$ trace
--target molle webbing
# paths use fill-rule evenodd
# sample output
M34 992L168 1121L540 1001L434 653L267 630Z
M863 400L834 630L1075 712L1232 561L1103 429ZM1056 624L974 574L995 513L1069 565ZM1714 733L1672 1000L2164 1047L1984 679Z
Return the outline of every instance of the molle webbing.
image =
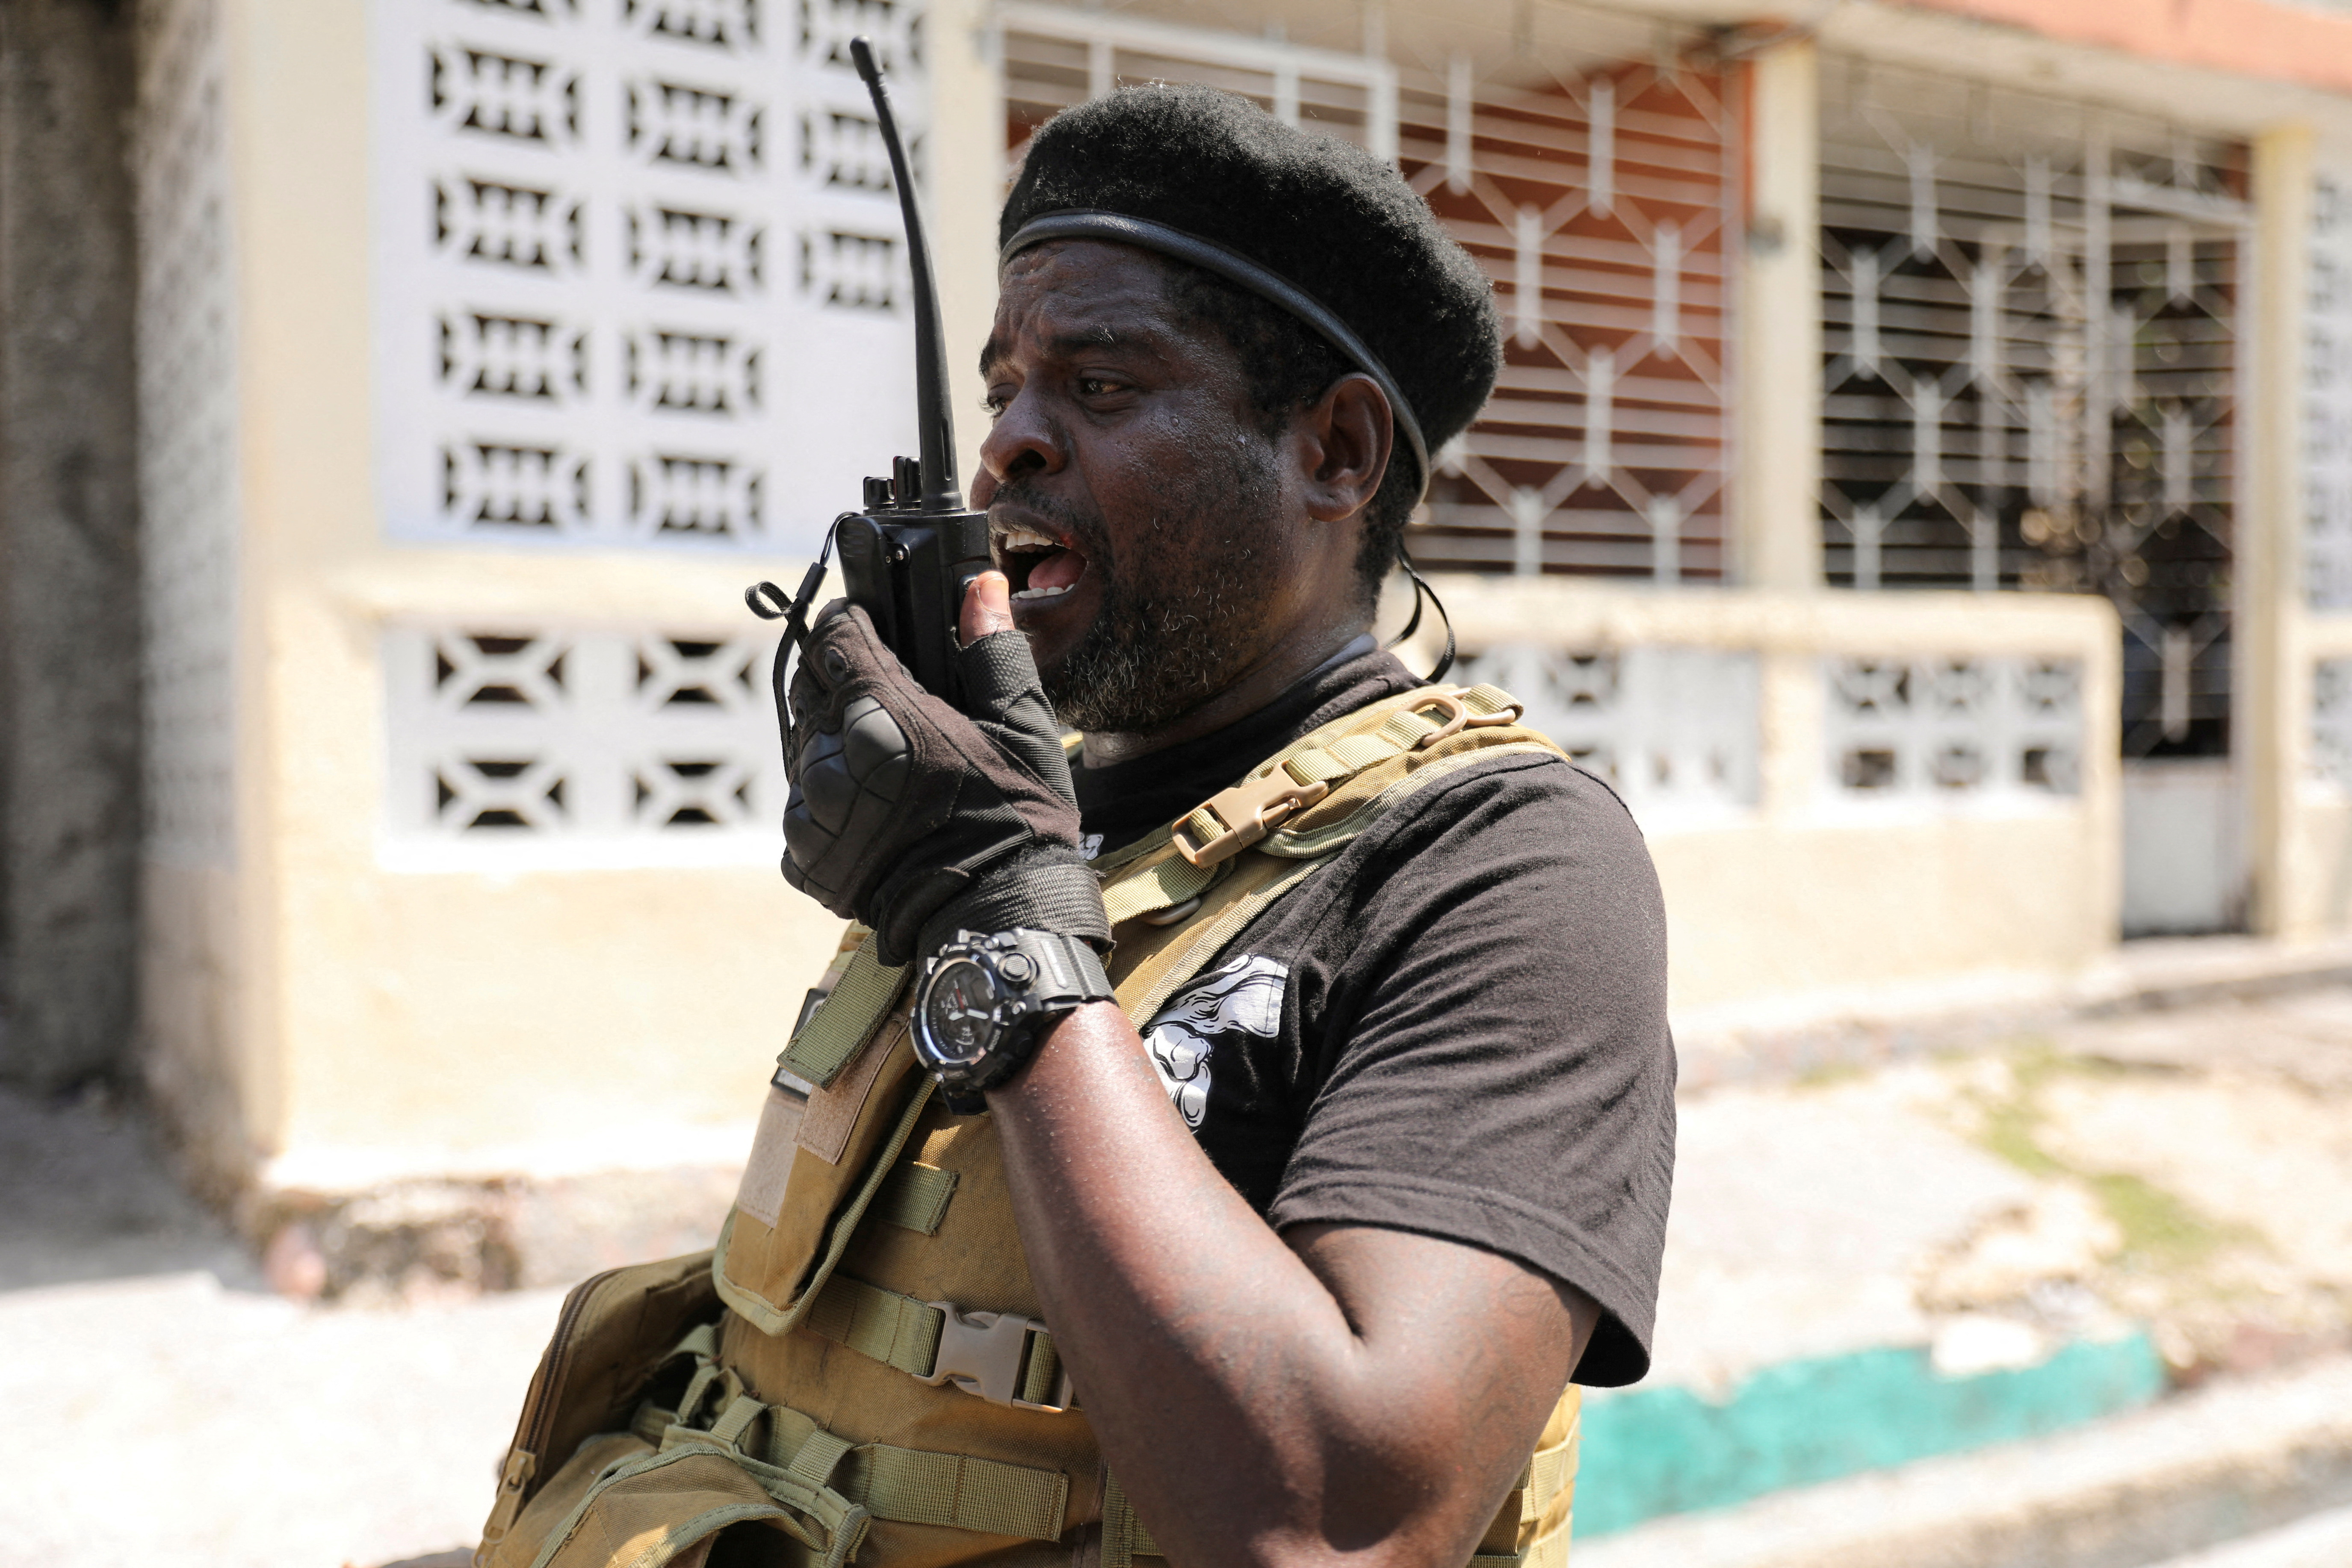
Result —
M926 1235L935 1235L948 1210L958 1179L957 1173L910 1161L901 1165L887 1177L877 1193L870 1211L873 1218Z
M1170 942L1140 959L1118 984L1115 994L1123 1012L1138 1029L1143 1028L1174 993L1196 975L1261 912L1322 866L1322 860L1285 861L1269 857L1254 857L1222 880L1218 891L1224 896L1203 905Z
M958 1312L951 1320L950 1303L924 1301L837 1273L827 1283L804 1325L810 1331L925 1382L951 1383L994 1403L1057 1410L1067 1406L1055 1402L1061 1367L1051 1335L1043 1323L1016 1314ZM942 1362L941 1344L951 1328L957 1341ZM966 1346L980 1352L965 1363ZM992 1378L1001 1378L1001 1386L989 1386Z
M1369 705L1308 733L1175 825L1124 848L1104 862L1105 899L1119 938L1118 998L1139 1029L1273 903L1294 889L1328 858L1412 795L1471 763L1507 752L1561 753L1548 739L1516 724L1522 705L1496 687L1426 687Z
M1104 887L1103 895L1110 923L1115 929L1127 921L1173 909L1203 893L1223 874L1220 866L1201 867L1173 853L1158 858L1128 877L1114 876Z
M715 1363L712 1340L690 1336L678 1351L693 1357L695 1370L676 1411L641 1404L630 1426L633 1433L665 1455L685 1449L718 1449L801 1521L777 1521L814 1550L831 1557L855 1551L856 1539L845 1539L844 1523L864 1533L853 1515L905 1523L949 1526L994 1535L1050 1542L1061 1537L1067 1505L1068 1479L1062 1473L977 1458L875 1443L853 1446L797 1409L762 1403L746 1391L737 1374Z
M894 1003L908 976L908 965L891 966L880 963L877 939L869 931L865 935L822 1004L791 1039L779 1064L818 1087L828 1087L857 1053Z
M1184 858L1199 866L1213 865L1259 842L1289 819L1301 815L1357 777L1466 731L1515 726L1523 707L1499 689L1485 685L1470 688L1428 687L1370 705L1308 735L1194 810L1173 827L1173 837Z

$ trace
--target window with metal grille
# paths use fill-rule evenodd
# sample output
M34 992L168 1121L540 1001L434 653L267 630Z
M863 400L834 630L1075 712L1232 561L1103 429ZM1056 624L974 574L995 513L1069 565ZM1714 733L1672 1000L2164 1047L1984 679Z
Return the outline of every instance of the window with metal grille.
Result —
M1465 59L1419 67L1113 14L1017 3L1003 8L1009 146L1015 159L1034 129L1061 109L1134 81L1201 81L1251 98L1293 124L1349 138L1391 157L1496 280L1507 333L1507 363L1486 415L1446 449L1412 546L1424 566L1486 572L1580 573L1665 581L1720 579L1724 573L1728 208L1735 188L1734 123L1720 75L1675 63L1615 61L1553 73L1525 64L1509 79L1481 79Z
M1833 59L1824 63L1822 197L1825 384L1822 512L1827 576L1840 586L2000 588L2105 593L2125 621L2125 754L2226 752L2240 247L2248 220L2243 146L2095 106L2053 102L1956 80Z
M1399 92L1401 166L1451 230L1494 275L1506 332L1506 364L1485 415L1443 453L1413 552L1425 564L1475 571L1588 574L1664 581L1719 579L1724 574L1727 360L1730 290L1727 208L1736 186L1733 123L1719 75L1667 61L1612 65L1575 79L1478 83L1459 60L1446 74L1403 72Z
M1002 37L1009 147L1015 163L1034 130L1061 110L1107 94L1118 87L1159 81L1208 85L1252 100L1286 123L1357 142L1387 158L1395 155L1394 71L1384 59L1160 21L1134 15L1008 0L995 8Z

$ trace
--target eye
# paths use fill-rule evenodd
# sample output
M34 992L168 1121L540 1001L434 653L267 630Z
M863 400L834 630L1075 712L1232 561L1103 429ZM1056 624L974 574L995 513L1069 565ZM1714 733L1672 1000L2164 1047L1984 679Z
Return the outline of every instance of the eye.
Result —
M1079 377L1078 387L1083 395L1091 396L1108 395L1123 389L1124 384L1101 376L1089 375Z

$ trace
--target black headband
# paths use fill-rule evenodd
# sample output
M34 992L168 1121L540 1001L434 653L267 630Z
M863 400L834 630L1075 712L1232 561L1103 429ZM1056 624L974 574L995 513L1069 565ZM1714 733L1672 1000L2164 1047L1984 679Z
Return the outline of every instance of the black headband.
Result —
M1379 386L1389 403L1394 425L1417 463L1418 494L1425 494L1432 477L1429 457L1419 421L1391 374L1363 342L1335 312L1290 280L1225 246L1163 224L1109 211L1077 209L1047 213L1024 225L1001 249L1000 265L1028 247L1056 238L1092 238L1129 244L1171 257L1216 275L1285 309L1310 327Z

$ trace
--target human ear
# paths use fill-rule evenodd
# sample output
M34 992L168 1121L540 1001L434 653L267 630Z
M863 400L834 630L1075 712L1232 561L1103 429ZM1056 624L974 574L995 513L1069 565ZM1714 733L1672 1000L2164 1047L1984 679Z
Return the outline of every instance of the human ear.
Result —
M1353 373L1335 382L1315 404L1301 413L1296 428L1303 443L1306 510L1313 520L1328 522L1345 521L1367 508L1381 486L1393 447L1393 417L1385 395L1369 376Z

